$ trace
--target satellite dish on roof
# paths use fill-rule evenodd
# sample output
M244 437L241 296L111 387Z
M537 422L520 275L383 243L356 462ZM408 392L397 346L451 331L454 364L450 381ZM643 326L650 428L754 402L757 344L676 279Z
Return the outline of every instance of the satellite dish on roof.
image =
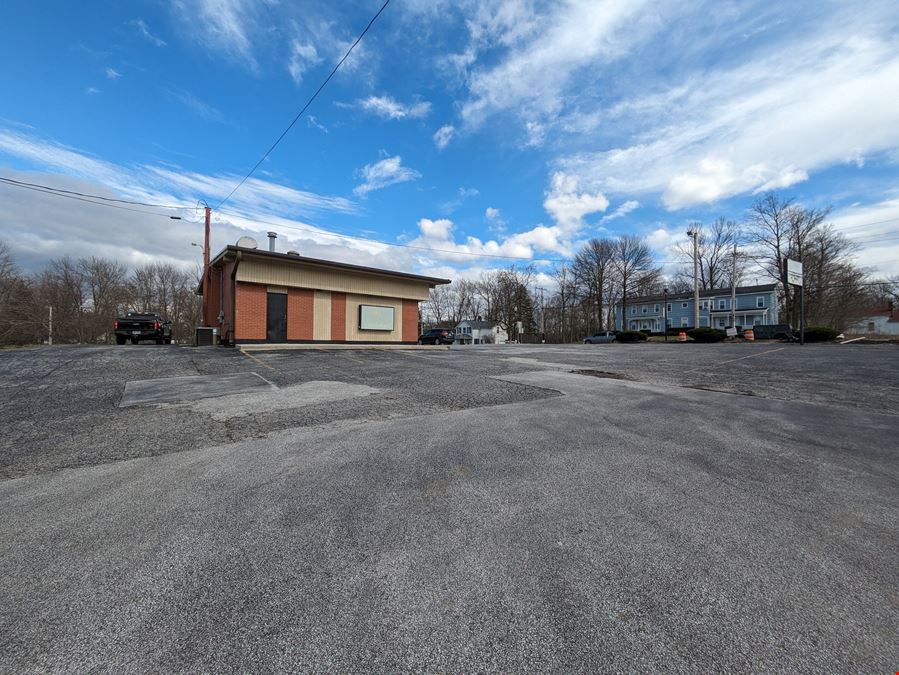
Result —
M237 240L236 244L238 247L256 249L258 245L255 239L249 236L242 236Z

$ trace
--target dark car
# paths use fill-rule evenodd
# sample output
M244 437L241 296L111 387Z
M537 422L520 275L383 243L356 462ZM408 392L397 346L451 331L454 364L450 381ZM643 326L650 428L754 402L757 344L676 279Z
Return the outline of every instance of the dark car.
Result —
M114 322L114 331L117 344L122 345L129 339L134 345L142 341L154 340L157 344L171 344L172 339L171 332L171 323L158 314L129 312L125 315L118 317Z
M756 340L786 340L792 342L798 341L798 338L790 325L784 324L758 325L748 326L745 328L752 328Z
M437 329L432 329L419 336L418 343L420 345L433 344L431 345L452 344L455 340L455 334L452 330L436 328Z
M616 338L615 333L606 330L605 332L597 333L584 339L584 344L598 344L615 342Z

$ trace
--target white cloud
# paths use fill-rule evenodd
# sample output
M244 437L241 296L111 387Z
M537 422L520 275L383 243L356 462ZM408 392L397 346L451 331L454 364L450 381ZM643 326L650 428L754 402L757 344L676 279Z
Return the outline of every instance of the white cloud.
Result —
M605 127L620 130L627 142L599 152L585 152L561 157L556 163L557 168L580 176L586 184L611 194L661 193L668 209L679 209L736 195L788 187L806 180L812 172L839 164L864 162L864 157L899 149L899 98L893 95L895 81L899 81L899 54L879 11L848 13L831 18L830 30L806 32L781 45L774 45L752 57L695 75L689 75L663 91L620 101L605 110Z
M878 202L864 205L855 205L835 211L829 220L836 230L855 242L859 249L855 256L857 262L861 267L873 269L877 276L899 276L899 219L899 198L892 197Z
M416 180L422 176L419 172L411 168L402 166L402 161L400 155L386 158L365 166L360 170L360 175L364 182L354 189L355 194L363 197L372 191L384 188L394 184Z
M466 124L476 126L495 113L512 110L532 125L528 130L528 143L542 142L543 127L540 121L552 117L562 109L562 98L575 73L586 66L611 62L623 55L642 30L641 14L645 14L645 2L638 0L610 0L606 2L572 2L551 4L551 12L541 14L525 5L516 7L510 3L500 3L501 13L491 20L483 16L468 23L474 44L500 45L509 48L497 65L472 71L469 80L470 99L462 106L461 115Z
M163 47L167 45L165 41L153 34L146 23L143 19L138 19L131 22L131 23L137 30L139 34L152 44L158 47Z
M85 89L85 93L89 95L94 95L100 93L99 89L93 86L90 86Z
M255 24L255 13L261 5L253 0L173 0L172 5L186 31L194 34L198 27L202 27L202 39L197 40L198 44L223 52L231 58L244 63L252 69L256 68L257 64L252 52L252 44L250 34Z
M433 139L438 149L443 150L450 142L455 132L455 128L451 125L444 125L437 130L433 135Z
M621 204L611 213L600 219L601 223L620 218L640 207L640 203L635 200L627 200Z
M427 116L431 109L431 102L421 101L410 104L401 103L388 96L370 96L359 102L359 106L364 110L386 119L396 120L406 118L419 119Z
M111 67L107 67L105 71L107 79L114 80L121 78L121 73Z
M499 217L501 211L497 208L491 207L487 207L485 211L485 215L489 220L493 220Z
M317 51L315 46L309 43L303 43L296 39L291 42L290 58L288 62L288 71L295 83L299 85L302 81L305 74L309 69L319 64L322 60Z
M551 190L547 193L544 203L544 207L564 232L574 233L583 226L583 217L592 213L605 211L609 204L608 199L601 193L597 192L593 194L579 190L579 182L577 177L560 172L555 172L551 180Z

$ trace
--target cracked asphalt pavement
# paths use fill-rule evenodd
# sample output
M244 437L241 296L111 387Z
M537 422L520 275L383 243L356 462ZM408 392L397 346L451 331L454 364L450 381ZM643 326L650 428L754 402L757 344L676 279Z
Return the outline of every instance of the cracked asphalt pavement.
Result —
M0 671L500 671L611 672L659 669L674 671L893 672L899 659L899 392L899 350L892 346L652 345L491 346L437 351L259 352L146 346L23 349L0 352ZM126 382L190 376L194 392L203 378L254 372L276 386L218 397L120 407Z

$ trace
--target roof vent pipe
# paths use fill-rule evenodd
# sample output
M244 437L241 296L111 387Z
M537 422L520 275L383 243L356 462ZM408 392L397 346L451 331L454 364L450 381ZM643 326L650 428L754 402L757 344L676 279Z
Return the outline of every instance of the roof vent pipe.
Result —
M269 252L275 252L275 241L277 237L277 233L275 232L269 231L267 234L269 241Z

